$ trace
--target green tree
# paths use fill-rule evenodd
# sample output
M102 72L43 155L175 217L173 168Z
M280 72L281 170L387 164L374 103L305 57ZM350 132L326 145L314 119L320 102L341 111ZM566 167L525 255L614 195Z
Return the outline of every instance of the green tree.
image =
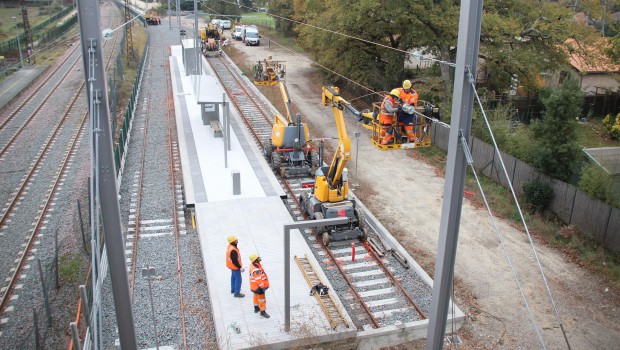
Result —
M269 13L273 14L275 23L275 29L279 31L283 34L287 36L295 36L295 24L292 20L295 12L293 2L289 0L270 0Z
M560 86L552 90L541 91L541 100L544 106L542 119L536 121L531 125L536 144L536 150L531 161L532 165L547 175L565 181L571 177L576 163L579 158L580 149L576 141L577 136L576 129L576 120L580 116L583 94L575 78L570 77Z
M581 177L579 181L579 188L591 197L607 202L607 195L610 189L611 181L610 175L605 172L600 166L593 164L588 164L583 168Z

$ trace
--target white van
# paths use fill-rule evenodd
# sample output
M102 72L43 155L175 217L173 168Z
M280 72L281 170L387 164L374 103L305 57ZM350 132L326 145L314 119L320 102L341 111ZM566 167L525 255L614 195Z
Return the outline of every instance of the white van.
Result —
M222 25L221 22L223 21L219 19L213 19L212 21L211 19L211 24L219 26L221 29Z
M258 28L254 26L246 26L243 31L243 35L242 39L246 46L254 45L259 46L260 44L260 37L259 35Z
M222 29L230 29L232 25L231 21L229 20L220 20L220 25Z
M243 36L243 30L245 26L241 25L236 25L232 34L232 37L236 40L242 40Z

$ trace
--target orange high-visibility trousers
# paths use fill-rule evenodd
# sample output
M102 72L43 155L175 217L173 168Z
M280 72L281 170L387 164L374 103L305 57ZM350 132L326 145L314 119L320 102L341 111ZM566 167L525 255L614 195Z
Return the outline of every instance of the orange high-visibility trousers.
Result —
M265 294L262 294L254 293L253 301L254 305L259 307L260 311L265 311L266 309L266 298Z

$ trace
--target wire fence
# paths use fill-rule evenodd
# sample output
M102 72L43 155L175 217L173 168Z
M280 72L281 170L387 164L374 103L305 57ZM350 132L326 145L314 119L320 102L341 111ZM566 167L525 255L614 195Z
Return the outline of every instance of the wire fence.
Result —
M470 151L474 160L474 168L505 188L509 188L508 181L512 184L518 196L523 194L523 183L529 181L536 180L546 183L553 188L553 198L548 209L556 214L564 223L578 227L594 240L613 252L620 253L620 209L611 206L597 199L591 198L576 187L556 179L551 178L541 173L528 164L505 152L501 152L507 171L511 175L511 179L506 179L501 168L498 154L492 146L477 138L473 137L470 143ZM448 150L449 128L435 123L432 130L432 144L445 151Z
M33 42L36 42L40 40L51 40L51 35L47 32L64 32L58 30L58 27L50 28L50 30L43 32L43 29L49 25L56 22L64 17L75 8L72 5L31 28ZM3 55L9 52L17 51L19 49L18 44L18 38L22 46L25 42L24 33L20 33L19 35L2 42L0 42L0 55ZM67 26L67 22L74 21L73 24L77 23L77 16L72 16L70 19L62 23L61 26Z

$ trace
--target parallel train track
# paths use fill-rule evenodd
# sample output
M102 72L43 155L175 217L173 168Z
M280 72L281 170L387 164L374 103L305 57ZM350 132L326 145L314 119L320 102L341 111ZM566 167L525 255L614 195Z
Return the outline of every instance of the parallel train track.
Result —
M39 231L44 223L44 219L48 213L52 201L67 170L68 165L80 138L84 134L88 112L82 114L67 144L65 152L58 169L37 213L35 222L29 230L25 242L22 246L19 254L19 258L15 260L15 267L11 268L11 276L6 278L8 284L2 288L3 292L0 302L0 316L6 309L7 304L22 273L24 266L39 235ZM0 229L4 229L9 225L19 206L36 176L63 130L68 126L71 114L76 112L76 104L86 83L82 82L72 97L60 120L56 124L23 177L17 190L12 193L11 198L6 204L0 217ZM62 74L61 78L34 113L18 128L16 135L21 132L39 112L44 103L49 100L53 94L59 87L60 81L64 80L71 71L73 66L80 60L79 58L70 65L70 69ZM32 96L30 96L10 115L11 120L30 100ZM115 52L116 38L111 44L113 45L106 62L106 68ZM38 86L36 90L39 91L51 77ZM67 64L68 57L61 63L61 67ZM10 144L1 150L4 152L10 148ZM17 135L11 138L11 143L15 141ZM60 71L56 68L55 73Z
M350 288L351 295L360 302L352 304L350 311L354 312L359 324L373 328L379 328L401 322L398 315L415 313L415 319L427 319L424 311L392 272L395 266L390 266L391 262L380 257L367 242L357 241L334 242L327 247L321 244L314 230L305 230L306 238L313 247L317 249L319 258L328 269L337 269ZM269 109L254 90L246 87L247 83L224 57L208 57L207 60L213 69L241 115L246 126L252 134L258 146L263 150L265 141L270 137L273 123L269 117ZM298 200L302 193L312 191L305 185L315 180L310 177L283 178L278 171L273 171L288 195L284 202L295 220L307 220ZM369 236L378 236L376 232L369 232ZM356 253L353 258L351 253L354 246Z

